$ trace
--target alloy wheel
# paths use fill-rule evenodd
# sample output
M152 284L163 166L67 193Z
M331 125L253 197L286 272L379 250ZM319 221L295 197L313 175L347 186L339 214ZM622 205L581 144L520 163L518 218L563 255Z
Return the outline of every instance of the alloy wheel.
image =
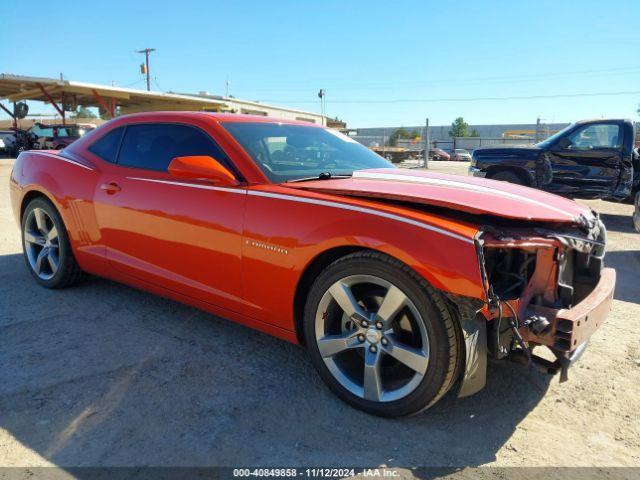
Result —
M23 240L24 238L24 247L29 264L37 276L43 280L48 280L54 277L59 268L59 240L57 228L49 214L43 208L33 208L29 213L24 225Z
M315 334L317 346L324 363L337 381L353 394L366 400L377 402L388 402L398 400L405 397L415 390L423 379L429 365L429 339L424 322L417 308L404 292L387 280L371 275L352 275L336 281L323 295L318 305L315 320Z

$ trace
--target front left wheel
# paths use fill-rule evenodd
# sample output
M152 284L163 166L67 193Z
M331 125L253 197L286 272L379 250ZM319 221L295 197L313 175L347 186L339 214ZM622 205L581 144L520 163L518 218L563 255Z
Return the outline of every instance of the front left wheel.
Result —
M503 170L505 171L500 171L492 175L487 177L494 180L502 181L518 185L525 185L525 182L519 175L512 171L508 170Z
M25 209L22 218L22 238L25 261L30 272L39 284L48 288L63 288L78 282L82 276L82 272L74 257L65 226L60 215L54 206L47 200L43 198L36 198L29 203Z
M451 312L442 296L406 265L382 253L367 251L349 255L334 262L323 271L312 286L306 305L304 319L305 340L313 362L321 377L333 392L352 406L373 414L390 417L413 414L431 406L449 390L455 381L460 348L458 335Z

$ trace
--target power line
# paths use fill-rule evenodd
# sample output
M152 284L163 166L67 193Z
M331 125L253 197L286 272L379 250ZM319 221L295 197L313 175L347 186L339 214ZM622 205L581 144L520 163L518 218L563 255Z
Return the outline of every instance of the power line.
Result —
M154 77L153 80L156 86L159 90L159 91L164 92L164 91L160 86L157 80L157 77Z
M603 76L640 74L640 66L626 66L603 69L579 70L560 72L539 73L512 75L505 75L471 78L467 76L441 77L434 80L422 81L418 80L404 81L394 81L393 86L403 87L418 86L424 86L455 83L460 85L486 83L523 83L535 81L577 77ZM368 83L360 82L353 84L342 82L333 84L336 90L342 91L351 89L360 91L366 88L389 88L389 81ZM281 83L276 87L250 87L251 91L265 91L269 92L290 91L308 91L313 89L293 86L284 88Z
M122 87L127 87L138 84L145 81L145 80L146 79L142 78L137 80L136 81L121 85L117 85L119 86Z
M640 91L619 91L617 92L598 92L586 93L564 94L538 95L527 95L496 97L471 97L449 98L416 98L394 99L374 99L352 100L334 100L328 101L328 103L339 104L382 104L405 103L431 103L487 101L499 101L518 100L541 99L569 98L608 96L640 95ZM307 104L316 103L315 101L305 100L279 100L269 99L262 102Z

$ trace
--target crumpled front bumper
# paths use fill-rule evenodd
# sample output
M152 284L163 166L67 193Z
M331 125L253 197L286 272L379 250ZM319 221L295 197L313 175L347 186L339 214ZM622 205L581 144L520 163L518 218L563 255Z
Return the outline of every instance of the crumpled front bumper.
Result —
M523 339L533 345L544 345L550 348L556 358L555 363L534 355L530 359L545 372L552 373L560 372L560 382L568 380L568 368L580 358L586 349L589 340L593 333L603 325L610 310L615 288L616 278L616 271L611 268L604 268L596 286L581 302L569 309L554 310L546 308L543 314L551 321L552 329L543 336L538 336L526 328L521 329ZM534 307L527 310L529 315L541 314L541 310ZM524 357L520 355L512 359L524 361Z
M616 271L611 268L604 268L601 273L600 280L592 292L573 308L559 310L556 316L555 327L555 336L554 349L565 352L572 352L588 340L595 331L603 325L609 312L613 298L616 280Z
M536 344L546 345L561 354L571 354L587 341L597 329L603 325L610 310L615 288L616 278L616 271L611 268L603 268L598 282L595 287L585 298L572 308L555 310L549 308L530 306L527 310L527 317L538 315L544 315L550 322L552 326L551 330L543 336L538 336L526 329L521 330L524 340Z
M524 340L531 345L540 345L549 347L557 359L553 362L532 353L530 360L521 349L510 352L509 359L527 364L531 361L543 371L552 374L560 372L560 382L567 380L568 368L582 356L593 333L603 325L610 310L616 284L616 271L611 268L603 268L598 282L595 287L585 298L572 308L556 310L551 308L531 306L527 309L527 316L543 315L551 322L551 328L542 335L537 335L525 326L518 328ZM463 308L460 321L465 342L465 361L464 372L458 396L463 397L477 392L484 387L486 380L487 335L485 318L473 318L473 309Z

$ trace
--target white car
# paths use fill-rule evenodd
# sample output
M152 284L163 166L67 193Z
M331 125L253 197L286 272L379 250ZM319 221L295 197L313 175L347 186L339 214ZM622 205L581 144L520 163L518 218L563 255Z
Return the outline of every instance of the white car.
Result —
M468 150L464 149L454 149L451 154L451 158L449 158L453 161L468 161L470 162L472 158L471 154Z
M6 155L10 155L14 152L15 144L15 135L13 131L8 130L6 131L0 131L0 154Z

